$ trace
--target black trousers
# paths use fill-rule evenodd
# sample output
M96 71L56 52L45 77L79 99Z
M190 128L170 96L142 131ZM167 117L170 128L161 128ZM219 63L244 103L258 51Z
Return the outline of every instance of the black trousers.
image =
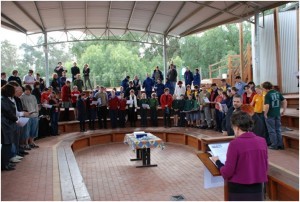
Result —
M147 127L147 109L140 109L141 121L141 127Z
M150 110L151 118L151 122L152 126L158 126L157 113L157 111L155 107L154 109L152 109Z
M1 153L1 167L3 168L8 165L11 157L11 154L12 144L2 144Z
M186 114L182 112L180 112L180 119L179 126L181 127L185 127L186 123L185 116L186 118Z
M229 201L262 201L264 200L263 183L247 184L242 184L230 182L228 182L228 191Z
M114 110L110 109L109 112L111 123L112 128L116 128L117 126L117 110Z
M100 106L102 107L98 107L97 116L98 114L98 124L100 129L103 128L104 125L104 128L107 128L107 107L105 106ZM103 122L102 120L103 118Z
M64 114L63 120L65 121L69 121L69 108L63 108L65 109Z
M136 123L136 117L135 108L131 107L131 109L129 106L128 111L128 118L130 122L130 126L133 127L137 126L136 125L135 121Z
M170 110L167 114L165 110L164 115L164 126L166 127L170 127L171 126L170 117Z
M126 110L119 110L119 114L118 112L119 116L119 126L123 128L124 126L125 128L125 120Z
M85 130L85 121L80 121L80 130L83 131Z

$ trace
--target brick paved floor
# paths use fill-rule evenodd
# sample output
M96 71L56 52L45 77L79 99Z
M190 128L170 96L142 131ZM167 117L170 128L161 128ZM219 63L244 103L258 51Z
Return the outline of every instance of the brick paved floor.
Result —
M151 149L151 163L158 164L158 167L144 168L136 168L137 165L141 165L142 161L130 161L130 158L134 158L135 154L130 150L129 146L122 144L112 144L92 147L88 149L85 149L76 153L76 159L89 192L93 200L145 200L149 201L154 200L165 201L170 199L172 195L183 195L187 200L194 201L194 200L201 201L219 201L223 200L223 187L207 189L204 189L203 174L204 176L204 166L195 154L194 150L186 146L168 143L164 150L156 149Z

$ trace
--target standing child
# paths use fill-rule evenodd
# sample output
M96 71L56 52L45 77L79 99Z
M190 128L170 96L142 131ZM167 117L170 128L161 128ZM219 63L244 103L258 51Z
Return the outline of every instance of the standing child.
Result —
M173 96L173 100L172 104L174 119L174 126L177 127L178 127L178 117L180 113L179 107L180 101L181 100L177 99L177 95L175 93Z
M194 108L195 104L195 100L192 99L192 94L190 94L189 93L188 98L185 102L184 110L186 113L186 118L188 123L188 127L193 127L193 115L192 111Z
M145 93L142 93L141 98L138 103L139 109L140 109L141 123L141 127L147 127L147 113L148 109L147 106L144 105L149 105L149 102Z
M77 118L77 110L76 105L77 99L80 94L80 92L78 90L77 86L73 86L73 89L71 93L71 98L72 106L74 109L75 121Z
M121 92L119 102L119 124L120 128L125 128L125 123L126 107L126 103L127 101L125 97L124 99L124 92Z
M78 112L78 119L80 123L80 132L84 132L86 131L85 128L86 110L86 104L84 100L84 98L85 94L83 92L82 94L78 96L78 99L76 105Z
M157 116L158 102L157 98L156 97L156 93L152 93L151 96L150 100L149 101L150 110L151 118L151 123L153 127L158 126Z
M132 89L131 88L130 93L128 99L130 103L129 102L128 111L128 118L130 122L130 126L132 127L136 127L136 110L138 106L137 105L137 99L135 93L136 92Z
M199 101L198 97L199 99L199 94L195 95L194 107L193 111L194 110L192 113L195 121L196 123L196 127L199 128L200 128L200 105Z
M184 112L185 101L184 96L185 95L181 95L179 98L179 113L180 119L179 126L181 127L185 127L186 123L186 118L185 120L186 114Z
M164 112L164 127L171 127L170 117L172 104L173 100L172 96L173 95L169 94L169 89L167 88L164 89L164 94L162 95L160 99L161 107Z
M221 102L223 101L223 97L222 92L223 94L223 88L222 90L221 88L217 90L218 94L218 95L215 99L214 101L215 105L216 119L216 128L215 130L219 132L222 132L222 123L223 117L224 115L220 106Z
M56 97L56 94L53 90L49 96L49 105L52 105L52 108L50 110L50 120L51 124L50 133L52 136L56 136L59 135L58 132L58 117L60 108L59 107L59 101Z
M77 73L76 78L74 82L74 87L76 85L79 91L82 93L82 91L84 84L82 78L81 80L81 76L82 75L78 74Z
M111 92L111 96L108 102L109 112L111 123L111 125L113 129L117 127L117 114L119 106L119 98L115 95L115 91L113 89Z

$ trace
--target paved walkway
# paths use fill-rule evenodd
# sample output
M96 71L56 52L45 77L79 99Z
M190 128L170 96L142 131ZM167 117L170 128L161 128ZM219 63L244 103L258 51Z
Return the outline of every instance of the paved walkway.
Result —
M195 154L195 150L187 146L168 143L166 149L162 151L159 149L153 149L153 162L158 164L158 168L152 168L140 169L134 167L142 162L130 162L129 158L135 156L127 145L119 144L114 144L100 145L84 149L76 153L77 161L88 190L93 200L170 200L171 195L177 195L181 194L188 200L223 200L223 188L203 189L203 165ZM11 172L1 171L1 201L44 201L61 200L61 193L57 159L56 145L62 140L75 134L72 134L66 134L56 137L48 137L37 141L41 148L30 151L30 155L28 155L16 166L16 170ZM286 170L296 176L299 176L299 153L291 150L277 151L269 150L269 162ZM209 132L197 129L184 129L183 127L182 131L192 131L210 135ZM139 198L136 193L143 193Z

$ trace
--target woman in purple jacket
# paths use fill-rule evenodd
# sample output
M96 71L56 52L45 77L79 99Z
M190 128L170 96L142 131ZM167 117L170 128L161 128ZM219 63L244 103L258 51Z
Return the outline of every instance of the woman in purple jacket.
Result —
M264 182L267 182L268 158L267 145L265 139L256 135L250 131L253 124L251 117L247 113L240 111L233 113L231 121L236 138L229 143L225 165L221 163L218 157L212 157L219 169L224 179L228 181L228 191L229 201L254 201L263 200L263 186Z

